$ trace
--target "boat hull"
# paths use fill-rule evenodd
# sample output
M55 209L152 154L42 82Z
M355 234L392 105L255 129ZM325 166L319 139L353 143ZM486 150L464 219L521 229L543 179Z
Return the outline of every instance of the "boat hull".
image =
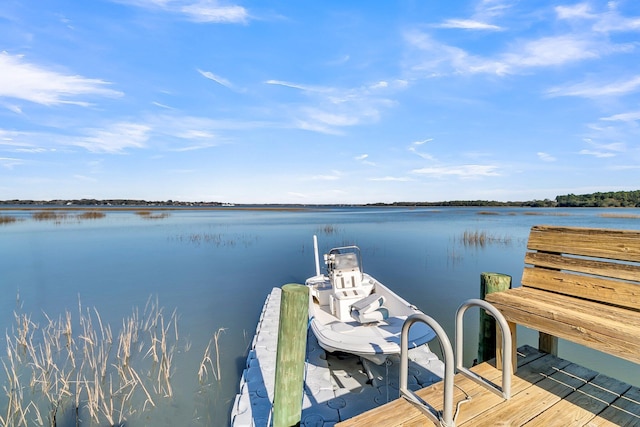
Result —
M328 352L343 352L356 355L381 365L391 355L400 355L400 343L402 327L407 317L422 312L368 274L363 273L363 281L366 293L379 295L384 298L384 305L388 312L388 317L382 320L370 323L360 323L356 319L340 320L336 315L338 309L331 304L332 285L327 276L320 275L310 278L305 282L310 289L309 309L310 327L317 339L320 346ZM419 323L413 325L409 331L409 348L417 347L430 341L435 337L435 333L425 324Z

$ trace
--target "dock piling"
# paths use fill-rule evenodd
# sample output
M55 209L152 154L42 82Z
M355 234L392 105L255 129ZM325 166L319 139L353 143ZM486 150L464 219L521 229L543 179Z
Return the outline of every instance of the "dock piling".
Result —
M299 425L301 420L305 358L308 316L308 287L298 284L285 284L282 288L276 362L274 398L273 407L273 427L288 427Z
M480 332L478 354L478 364L496 357L496 339L497 333L496 328L495 319L483 310L480 310ZM505 274L489 272L483 272L481 275L481 286L480 297L484 300L486 295L492 293L510 289L512 280L511 276Z

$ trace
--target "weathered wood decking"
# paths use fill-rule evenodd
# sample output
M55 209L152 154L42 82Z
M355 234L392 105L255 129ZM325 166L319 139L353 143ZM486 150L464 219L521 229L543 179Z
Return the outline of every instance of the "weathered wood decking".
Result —
M518 371L513 378L511 399L506 401L460 374L455 377L455 403L460 403L455 426L640 426L640 389L549 354L542 353L528 345L518 349ZM371 425L380 426L435 426L422 412L401 398L337 424L340 427ZM417 391L417 395L437 409L442 410L443 382ZM499 382L501 373L491 362L485 362L471 369L488 379Z

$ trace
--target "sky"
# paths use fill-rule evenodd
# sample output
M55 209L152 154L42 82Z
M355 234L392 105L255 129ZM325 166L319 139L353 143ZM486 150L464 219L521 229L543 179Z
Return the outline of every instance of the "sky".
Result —
M469 200L513 201L554 199L557 195L640 189L640 4L637 0L568 2L500 0L297 1L135 0L3 0L0 4L0 200L25 199L39 200L88 198L307 204Z

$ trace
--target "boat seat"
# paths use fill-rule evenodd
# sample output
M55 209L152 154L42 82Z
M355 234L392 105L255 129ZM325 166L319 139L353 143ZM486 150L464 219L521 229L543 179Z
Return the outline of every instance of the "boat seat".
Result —
M388 308L383 307L385 300L383 296L374 293L356 302L351 305L351 316L359 322L364 324L376 322L387 319L389 316Z

